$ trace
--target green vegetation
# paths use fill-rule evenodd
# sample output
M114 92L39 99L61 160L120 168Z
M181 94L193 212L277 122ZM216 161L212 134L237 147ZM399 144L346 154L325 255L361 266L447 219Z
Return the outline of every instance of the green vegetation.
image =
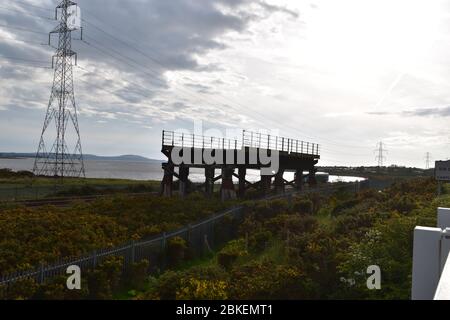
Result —
M90 178L86 179L76 178L65 178L63 184L60 178L42 177L35 177L32 172L24 171L14 172L8 169L0 169L0 201L19 200L34 200L48 198L69 197L99 195L106 195L122 193L132 193L153 192L159 189L160 182L154 181L141 181L121 179L100 179Z
M0 275L21 269L28 269L44 262L50 263L61 257L78 256L102 248L112 247L126 242L133 239L137 240L146 237L177 229L191 222L205 218L220 210L232 205L232 203L225 204L213 199L205 199L202 195L193 194L185 199L175 198L164 198L156 196L136 197L122 195L98 200L88 204L84 203L76 203L70 208L59 208L50 206L36 208L14 207L0 210Z
M2 297L10 299L31 298L48 299L295 299L409 299L411 283L412 243L413 230L416 225L434 226L436 222L436 206L450 206L450 189L447 183L442 197L436 197L436 183L427 177L399 182L383 192L368 190L355 194L339 190L328 196L313 194L295 197L291 200L249 201L244 203L244 220L239 224L236 238L206 256L194 258L188 243L183 238L177 237L168 240L166 252L168 269L149 274L149 266L153 261L143 260L134 264L126 273L121 273L122 258L109 258L83 277L82 292L64 291L64 276L41 286L28 279L14 283ZM185 199L175 198L117 196L87 204L80 203L66 209L46 207L36 209L18 208L5 208L0 214L0 270L5 273L19 269L26 269L43 261L52 261L61 256L79 255L99 248L115 246L131 239L137 239L173 230L232 205L193 194ZM366 267L376 264L382 268L382 290L369 291L366 287Z
M417 225L435 225L437 206L450 206L449 189L446 185L447 193L436 199L436 183L431 179L415 179L395 184L385 192L365 191L355 195L339 192L327 198L316 195L295 198L290 207L287 201L279 200L246 204L246 221L240 226L240 238L230 242L209 260L185 269L167 271L147 282L147 289L134 295L139 299L335 299L409 299L411 286L412 250L413 229ZM366 288L366 267L376 264L382 268L382 289L371 291Z

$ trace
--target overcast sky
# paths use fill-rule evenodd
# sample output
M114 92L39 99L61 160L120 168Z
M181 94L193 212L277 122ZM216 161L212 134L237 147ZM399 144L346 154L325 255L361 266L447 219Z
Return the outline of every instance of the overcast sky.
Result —
M227 129L246 129L269 128L285 136L320 143L322 147L322 165L376 165L374 150L377 143L382 140L388 149L387 164L425 166L425 152L431 152L433 160L450 158L450 1L402 0L296 0L78 0L83 18L85 43L75 40L73 46L78 53L78 67L73 69L83 152L104 155L137 154L160 159L161 130L166 129L192 129L194 120L204 120L204 128ZM35 66L50 67L53 48L44 45L48 40L47 34L55 25L53 14L54 0L2 0L0 6L0 151L28 152L36 151L51 88L52 70Z

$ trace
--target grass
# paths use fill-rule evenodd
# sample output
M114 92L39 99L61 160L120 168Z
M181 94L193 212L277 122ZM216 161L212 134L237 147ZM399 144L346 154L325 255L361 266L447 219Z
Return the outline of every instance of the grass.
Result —
M62 184L60 179L44 177L18 177L0 178L0 201L17 200L34 200L52 197L63 197L106 194L122 192L125 193L134 193L158 190L160 182L156 181L141 181L121 179L69 178L65 178Z

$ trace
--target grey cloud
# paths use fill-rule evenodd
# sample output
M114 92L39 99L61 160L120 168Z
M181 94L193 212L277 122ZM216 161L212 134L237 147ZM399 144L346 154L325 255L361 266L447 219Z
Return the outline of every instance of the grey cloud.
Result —
M186 120L197 117L212 120L224 118L225 111L217 111L214 106L184 98L184 91L175 90L173 95L158 95L159 91L171 88L165 74L169 71L185 70L199 72L216 72L224 69L219 63L199 62L201 56L213 50L223 50L227 47L221 40L222 36L230 31L241 33L246 32L250 23L264 19L275 13L280 12L295 17L296 13L282 7L271 5L259 0L169 0L119 0L99 1L77 0L82 12L85 42L73 40L73 48L78 54L79 65L88 72L74 68L76 96L82 115L91 115L111 119L114 114L126 110L139 115L152 114L152 121ZM35 16L52 18L55 1L36 1L35 5L48 7L49 11L41 10L10 0L4 0L3 6L22 7L26 14L0 10L0 24L32 30L40 33L32 33L16 29L0 28L16 36L26 44L12 43L0 40L0 55L11 56L32 60L47 61L50 66L54 48L40 46L39 43L46 43L48 39L47 33L55 27L57 22ZM7 94L14 105L46 106L51 83L49 79L48 87L44 91L41 87L31 93L14 90ZM16 70L12 67L0 70L2 80L11 79L19 89L23 81L33 81L37 71L29 68ZM211 93L212 88L199 84L192 83L185 88L199 94ZM56 45L57 38L55 34L51 42ZM257 13L252 12L255 5L259 8ZM76 33L74 39L80 36Z
M378 111L368 112L365 114L380 116L394 115L407 116L431 117L435 116L442 117L449 117L450 115L450 105L445 107L423 108L417 108L415 109L398 112L392 112Z
M371 115L375 115L380 116L393 114L389 112L377 111L371 111L373 112L368 112L365 114Z
M269 4L263 1L260 1L259 4L262 7L267 10L271 12L280 12L289 15L294 18L298 18L299 17L299 13L297 12L284 7L275 5Z
M415 116L428 117L432 116L449 117L450 115L450 106L445 106L447 107L424 108L418 108L411 111L404 111L402 114L409 116Z

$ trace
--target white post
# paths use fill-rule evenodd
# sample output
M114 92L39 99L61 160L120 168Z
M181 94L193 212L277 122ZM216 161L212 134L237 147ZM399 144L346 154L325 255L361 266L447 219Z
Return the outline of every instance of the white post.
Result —
M450 300L450 255L444 262L446 261L445 266L443 270L442 275L440 278L438 286L435 293L434 300Z
M440 273L440 250L441 252L440 243L442 235L442 230L438 228L421 227L417 226L414 231L413 259L412 282L412 291L411 296L412 300L432 300L434 296L439 281Z
M442 229L446 229L446 228L450 227L450 208L440 208L442 207L438 208L437 226Z

